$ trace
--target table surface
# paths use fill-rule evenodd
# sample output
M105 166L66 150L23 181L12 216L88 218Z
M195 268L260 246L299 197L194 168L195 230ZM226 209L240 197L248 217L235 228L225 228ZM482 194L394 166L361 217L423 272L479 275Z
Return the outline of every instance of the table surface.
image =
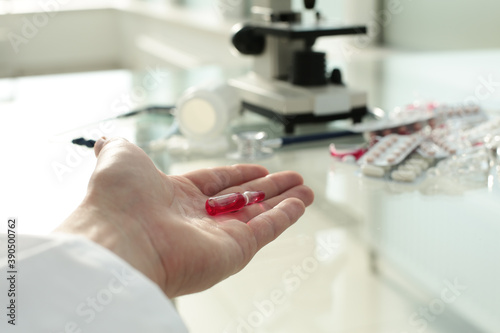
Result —
M499 248L495 241L500 233L498 203L500 188L497 171L491 172L484 183L472 189L455 182L435 182L423 181L410 185L397 185L360 176L355 166L333 161L327 147L332 140L280 149L270 158L256 162L272 171L295 170L302 174L306 183L315 191L316 199L300 221L288 230L276 241L263 249L243 271L207 291L176 299L179 311L193 332L413 332L425 327L427 332L492 330L500 325L493 313L500 299L497 283L500 273L494 265ZM141 105L173 103L183 89L204 79L232 76L239 73L206 66L193 72L167 70L155 87L145 90L142 83L146 73L124 70L31 77L0 80L0 128L3 156L0 176L2 216L18 216L20 232L40 234L48 233L70 214L82 199L95 163L90 151L74 148L67 139L76 131L62 136L58 134ZM413 54L376 52L358 55L355 60L345 64L345 76L350 85L369 90L369 106L390 109L417 99L447 102L462 102L475 98L494 116L500 101L500 70L498 62L500 51L491 50L478 52ZM121 135L133 140L160 133L168 128L169 122L146 116L122 122L114 122L107 128L95 125L76 132L87 134L102 132L108 136ZM174 157L163 151L149 154L160 169L169 174L179 174L195 169L236 163L224 156L202 156ZM461 283L468 288L451 302L438 301L450 283ZM280 126L269 126L266 120L249 115L232 128L247 124L274 129L272 135L279 135ZM374 262L386 264L391 274L373 274ZM302 126L298 130L303 132L328 129L336 124L324 126ZM360 138L334 140L338 145L351 145L361 142ZM428 317L421 315L422 308L431 311Z

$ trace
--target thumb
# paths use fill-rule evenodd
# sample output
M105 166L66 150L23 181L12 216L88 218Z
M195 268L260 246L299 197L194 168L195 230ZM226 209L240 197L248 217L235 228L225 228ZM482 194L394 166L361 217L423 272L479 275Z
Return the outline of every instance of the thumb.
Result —
M122 162L130 163L131 161L135 162L139 156L138 153L141 153L147 156L142 149L131 143L127 140L123 138L118 137L109 139L105 137L102 137L96 141L94 145L94 151L95 155L98 160L103 160L116 162L119 160Z
M94 152L96 157L99 157L99 155L101 151L104 146L108 141L109 140L105 137L102 137L96 141L94 147Z

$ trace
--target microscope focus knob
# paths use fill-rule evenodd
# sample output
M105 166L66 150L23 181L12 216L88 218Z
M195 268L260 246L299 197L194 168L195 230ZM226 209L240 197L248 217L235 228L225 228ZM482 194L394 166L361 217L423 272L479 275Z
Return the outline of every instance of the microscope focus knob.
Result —
M232 38L232 43L237 50L242 54L249 55L256 55L260 54L264 51L265 47L265 37L261 34L257 33L253 27L248 26L244 26L234 34Z
M340 70L341 69L336 68L332 70L330 78L330 82L333 84L339 85L343 85L342 74Z

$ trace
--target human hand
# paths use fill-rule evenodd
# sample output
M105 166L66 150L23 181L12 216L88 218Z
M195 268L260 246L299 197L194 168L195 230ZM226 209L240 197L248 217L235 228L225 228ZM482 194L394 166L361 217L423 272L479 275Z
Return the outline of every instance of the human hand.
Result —
M116 253L159 285L168 297L173 297L204 290L242 269L259 249L273 240L292 224L304 213L305 207L313 202L313 192L303 184L301 176L294 172L286 171L269 175L265 168L255 165L239 165L194 171L181 176L166 175L157 169L149 157L138 147L122 139L105 140L101 139L95 145L95 153L98 159L96 168L90 180L87 195L82 203L57 231L71 233L82 234ZM205 201L211 196L235 192L243 192L247 190L257 190L265 192L266 198L263 202L246 207L239 212L210 217L205 210Z

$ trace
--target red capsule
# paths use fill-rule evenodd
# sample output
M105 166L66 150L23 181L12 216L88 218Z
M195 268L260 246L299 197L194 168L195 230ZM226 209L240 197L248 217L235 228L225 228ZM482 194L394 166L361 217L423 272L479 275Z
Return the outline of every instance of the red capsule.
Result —
M265 199L265 193L261 191L247 191L242 194L238 192L214 197L210 197L206 202L205 206L206 210L209 215L213 216L226 213L238 211L244 207L261 201Z

